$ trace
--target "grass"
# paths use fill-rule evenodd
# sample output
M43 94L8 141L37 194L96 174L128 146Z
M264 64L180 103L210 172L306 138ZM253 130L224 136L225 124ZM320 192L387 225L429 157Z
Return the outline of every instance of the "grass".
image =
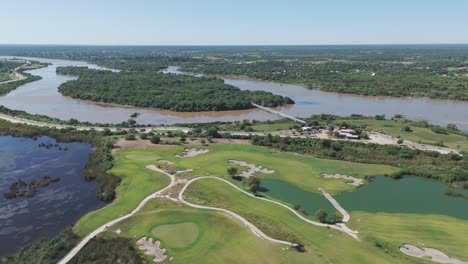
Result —
M175 257L170 263L252 263L256 262L265 263L309 263L320 258L314 257L308 259L308 254L297 253L293 250L282 250L283 246L267 242L257 237L253 234L239 222L219 212L189 208L167 200L152 200L144 207L142 211L133 217L122 222L103 235L107 237L124 236L132 239L134 244L142 236L151 237L161 241L161 247L165 248L167 257ZM182 247L172 245L173 238L166 236L158 236L153 234L153 230L161 226L182 224L183 223L192 223L197 226L199 233L195 241ZM178 237L182 235L182 229L171 234ZM152 264L151 257L145 256L148 262ZM115 234L116 229L121 229L120 235Z
M467 138L461 135L453 134L438 134L434 132L429 128L418 127L395 121L389 120L361 119L337 119L334 123L341 123L343 120L350 124L367 124L367 130L381 131L386 134L396 137L400 137L405 140L416 142L421 141L422 144L435 145L439 142L443 142L448 147L456 150L458 145L462 151L468 151L468 142ZM407 132L400 130L405 126L410 126L413 132Z
M185 194L185 198L194 203L224 208L231 210L239 214L257 226L268 235L274 238L292 241L297 240L305 245L306 251L303 255L305 261L309 263L404 263L409 262L407 257L396 251L390 253L375 246L372 242L363 240L358 241L345 234L335 230L315 226L305 223L286 209L274 204L259 200L254 199L243 194L224 183L214 179L206 179L195 182L190 186Z
M244 167L235 166L228 164L230 159L245 161L275 171L273 174L266 174L256 173L254 177L273 179L284 181L294 185L306 191L318 193L318 188L321 187L334 194L347 191L352 191L355 187L345 183L345 180L327 179L323 178L320 174L332 174L339 173L361 178L368 176L390 174L398 172L399 168L388 166L357 163L342 161L322 159L308 156L304 156L287 153L280 153L263 147L244 144L218 144L209 146L210 152L192 158L184 159L178 159L173 157L173 153L181 152L182 148L174 149L176 150L165 149L166 153L158 152L165 159L173 161L175 166L185 169L189 168L194 169L194 175L210 175L223 176L230 179L226 171L230 167L238 167L241 171L247 169Z
M169 246L175 248L184 248L190 245L195 242L198 237L199 233L199 229L197 224L192 222L182 222L184 223L172 224L168 224L156 226L151 232L154 236L160 239L165 242Z
M461 260L468 261L468 235L468 221L465 221L447 216L435 215L400 214L378 213L351 212L352 217L349 226L359 230L362 238L371 241L377 242L389 250L396 251L402 244L407 243L420 247L422 246L435 248L445 253L450 257L455 257Z
M74 231L80 235L85 235L91 232L98 227L115 218L128 213L136 207L140 201L150 194L168 185L170 181L167 176L144 168L148 165L156 163L151 159L143 159L140 157L149 157L152 155L143 150L120 150L115 157L115 165L109 172L120 177L122 181L116 190L116 200L103 208L89 213L80 219L74 227Z

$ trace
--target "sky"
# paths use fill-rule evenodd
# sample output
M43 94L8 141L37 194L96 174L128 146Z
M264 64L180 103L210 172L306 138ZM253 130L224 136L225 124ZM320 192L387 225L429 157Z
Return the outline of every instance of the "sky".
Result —
M468 0L324 0L320 1L314 0L193 0L47 0L0 0L0 44L59 44L100 45L302 45L347 44L468 44Z

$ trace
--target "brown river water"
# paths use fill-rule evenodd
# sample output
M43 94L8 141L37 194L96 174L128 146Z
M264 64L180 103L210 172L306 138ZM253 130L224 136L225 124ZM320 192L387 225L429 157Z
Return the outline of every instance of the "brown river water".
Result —
M62 83L76 78L67 76L57 75L55 71L57 66L86 66L94 68L100 68L96 65L84 62L37 58L26 58L33 60L51 63L49 67L28 71L32 74L41 76L42 80L23 85L6 95L0 97L0 104L12 109L23 110L32 114L41 114L66 120L73 118L83 121L106 123L118 123L129 119L132 113L139 111L140 115L137 120L141 124L167 124L200 122L231 121L248 119L264 120L277 118L258 109L248 110L212 112L193 112L183 113L164 110L117 106L72 99L61 95L57 88ZM426 120L434 124L445 125L449 123L453 123L463 130L468 131L468 102L419 98L401 98L364 96L341 94L312 90L296 85L250 80L224 78L225 82L245 90L261 90L291 97L297 104L278 108L278 110L293 116L307 117L313 114L325 113L346 116L352 114L371 116L378 114L385 114L388 118L397 114L402 114L406 117L413 120ZM174 73L180 73L176 67L171 67L164 72Z

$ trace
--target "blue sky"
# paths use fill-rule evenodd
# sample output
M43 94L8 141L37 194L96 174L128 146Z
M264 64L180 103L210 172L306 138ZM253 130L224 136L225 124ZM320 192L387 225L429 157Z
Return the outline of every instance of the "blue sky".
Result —
M172 0L27 0L17 1L0 0L0 44L63 44L158 45L284 45L331 44L398 44L439 43L468 43L468 0L363 0L359 1L345 0L283 0L231 0L198 0L194 1Z

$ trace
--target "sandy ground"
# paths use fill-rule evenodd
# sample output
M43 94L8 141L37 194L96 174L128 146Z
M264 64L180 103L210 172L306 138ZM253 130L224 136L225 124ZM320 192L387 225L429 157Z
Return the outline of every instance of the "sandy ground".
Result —
M433 261L439 263L465 264L468 264L468 261L463 261L453 258L451 258L444 253L436 249L423 247L422 249L412 245L408 244L405 244L400 247L400 251L405 254L409 256L420 258L425 257L429 257Z
M180 158L189 158L194 157L199 155L204 154L209 152L209 149L201 149L191 148L189 149L185 149L183 153L183 155L180 155L176 154L175 157Z
M368 134L370 139L368 140L364 140L367 142L386 145L401 145L406 146L410 148L417 149L425 151L435 151L443 154L447 154L451 152L457 153L457 151L451 148L435 146L422 144L410 141L404 140L402 144L398 144L398 138L392 136L377 132L369 132Z
M357 187L358 186L362 185L364 182L364 180L362 179L357 178L350 176L338 174L330 175L332 174L323 174L321 175L325 178L331 179L329 178L338 179L343 179L353 181L346 184L352 185Z
M138 245L140 250L145 250L144 254L156 257L152 260L155 262L161 262L163 261L168 257L165 255L164 254L166 250L164 249L159 248L160 244L160 241L155 241L154 243L152 238L147 239L146 237L142 237L135 243Z
M241 172L239 176L243 177L248 178L254 175L255 172L258 172L266 174L270 174L275 173L275 171L264 168L261 167L263 166L257 166L253 164L248 163L244 161L233 160L229 160L230 165L231 164L235 164L239 165L243 167L248 167L249 169L245 171Z

